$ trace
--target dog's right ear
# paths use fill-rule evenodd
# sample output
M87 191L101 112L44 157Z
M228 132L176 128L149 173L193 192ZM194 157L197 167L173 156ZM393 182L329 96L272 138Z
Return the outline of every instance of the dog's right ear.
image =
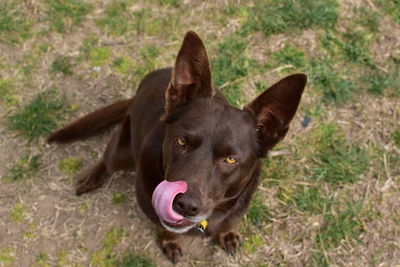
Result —
M178 54L173 71L171 82L166 91L166 97L165 112L162 119L166 119L177 111L183 106L189 103L196 97L214 97L215 91L212 85L211 69L206 49L200 37L194 31L190 31L186 33L181 49Z
M307 76L304 74L294 74L284 78L259 95L255 100L245 106L244 110L248 111L254 117L258 136L258 142L260 146L260 156L265 156L266 152L273 147L284 138L289 129L289 125L295 114L307 81Z

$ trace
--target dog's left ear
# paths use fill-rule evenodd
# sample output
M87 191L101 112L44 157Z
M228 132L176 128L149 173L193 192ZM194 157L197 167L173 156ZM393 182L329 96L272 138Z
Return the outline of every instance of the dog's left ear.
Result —
M171 82L166 91L166 103L165 112L163 116L164 119L171 115L184 105L189 104L195 97L214 97L215 91L212 85L211 69L206 49L200 37L194 31L188 31L185 36L182 46L178 54L173 71Z
M288 76L270 87L250 103L245 106L244 109L250 112L255 119L259 142L261 151L260 156L264 156L267 151L275 146L280 141L284 138L289 129L289 125L295 114L307 81L307 76L304 74L295 74Z

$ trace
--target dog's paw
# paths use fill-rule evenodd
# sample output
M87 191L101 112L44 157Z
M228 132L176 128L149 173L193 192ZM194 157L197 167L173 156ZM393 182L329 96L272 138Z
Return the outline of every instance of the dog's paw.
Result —
M78 180L75 185L76 191L76 195L78 196L84 193L86 193L98 188L101 186L109 175L106 168L103 163L103 162L100 161L95 165L91 168L87 170L82 174Z
M166 256L169 259L175 264L177 263L182 256L183 255L181 246L178 242L174 241L163 241L162 244L162 248L163 252Z
M91 180L85 179L81 179L77 181L75 185L75 192L77 196L79 196L83 194L91 191L101 186L96 184L95 184L90 181Z
M239 232L235 231L229 231L227 232L226 232L219 234L218 239L219 237L219 242L222 248L228 253L233 256L235 255L241 244Z

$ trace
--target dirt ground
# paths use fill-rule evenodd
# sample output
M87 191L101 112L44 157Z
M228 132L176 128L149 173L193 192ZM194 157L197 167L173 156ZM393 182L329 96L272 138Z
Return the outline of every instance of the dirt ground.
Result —
M218 57L218 44L240 28L244 19L252 16L243 11L225 19L223 11L226 5L246 6L245 1L181 1L181 7L159 4L169 1L127 1L130 17L145 8L149 18L143 29L136 25L124 35L116 35L103 29L98 21L114 1L83 1L92 4L92 9L78 25L66 14L64 20L67 30L64 34L51 29L52 23L46 21L46 1L30 0L17 5L32 23L32 36L17 43L0 42L0 79L12 83L10 94L19 103L8 105L0 98L0 208L0 266L114 266L128 255L150 258L157 266L174 266L165 257L158 245L155 228L144 215L136 202L134 186L135 173L123 172L117 173L101 188L79 197L75 196L74 181L81 171L95 163L102 153L113 129L92 138L66 145L48 145L45 141L46 136L40 136L32 142L8 128L8 118L25 106L39 93L54 88L62 92L67 102L67 109L62 120L57 121L59 127L102 106L133 95L143 73L135 71L143 65L151 65L151 69L172 66L185 31L192 29L198 32L205 41L210 57ZM304 96L302 106L285 141L285 150L288 146L291 153L276 158L288 157L294 165L308 167L315 159L307 155L301 142L312 135L318 124L305 128L300 125L309 106L322 109L324 114L318 123L334 121L340 126L348 139L373 155L369 160L367 169L356 183L341 185L333 189L328 185L317 184L335 200L362 203L368 211L361 216L362 232L355 240L346 236L333 248L324 255L332 266L400 266L400 148L392 136L396 130L400 133L400 107L399 94L376 96L356 94L353 100L339 107L320 108L315 88L310 88ZM185 240L187 250L178 266L318 266L314 260L315 240L322 223L323 215L308 214L295 209L281 209L290 206L280 196L285 185L267 186L270 177L266 173L259 190L262 201L271 211L268 220L259 225L250 223L250 219L245 218L241 225L245 246L234 256L228 256L213 240L191 237ZM323 54L320 44L321 29L306 29L299 34L283 33L266 37L259 32L243 39L249 44L244 54L262 63L270 54L279 51L288 43L301 48L308 55ZM385 16L381 18L381 33L370 49L378 65L387 76L391 70L384 68L392 56L400 54L400 26ZM256 81L265 80L270 84L286 74L287 64L282 67L255 72L245 80L241 91L250 99L256 95ZM3 180L25 155L40 155L40 166L31 176L15 181ZM377 1L340 1L342 16L352 16L351 10L355 7L368 7L378 11ZM51 72L54 61L62 57L72 58L72 75ZM82 165L75 171L64 171L59 163L66 159L79 159ZM115 62L119 58L129 59L128 71L118 69ZM142 54L149 49L159 48L158 56L148 59ZM96 36L98 42L87 48L85 44L89 36ZM300 180L288 185L309 185L309 181ZM126 196L124 200L117 203L114 198L119 195ZM160 24L150 24L158 18L162 19ZM344 27L342 21L337 28Z

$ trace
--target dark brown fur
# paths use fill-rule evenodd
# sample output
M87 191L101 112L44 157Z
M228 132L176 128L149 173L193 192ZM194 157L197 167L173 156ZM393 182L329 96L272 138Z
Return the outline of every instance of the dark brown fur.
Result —
M114 132L103 156L94 166L84 173L78 182L76 191L77 195L87 192L99 187L116 170L135 170L137 199L142 209L153 222L160 226L160 244L165 254L175 263L182 254L182 248L179 242L180 234L174 233L161 227L160 221L151 204L152 193L157 185L164 179L171 181L185 180L189 186L187 192L176 197L173 204L175 210L189 220L195 221L197 217L206 217L209 223L205 235L215 237L229 253L234 254L239 246L240 235L237 231L238 222L247 211L251 198L257 187L259 178L261 161L266 152L285 137L297 108L306 83L306 76L302 74L294 74L283 79L264 92L242 110L230 106L218 89L213 86L210 66L206 50L200 38L193 32L187 32L174 67L154 71L143 79L134 98L116 103L96 111L56 132L49 137L49 142L64 142L88 136L113 123L121 122L119 128ZM228 164L227 158L235 158L238 163ZM185 141L184 146L177 144L177 137Z

